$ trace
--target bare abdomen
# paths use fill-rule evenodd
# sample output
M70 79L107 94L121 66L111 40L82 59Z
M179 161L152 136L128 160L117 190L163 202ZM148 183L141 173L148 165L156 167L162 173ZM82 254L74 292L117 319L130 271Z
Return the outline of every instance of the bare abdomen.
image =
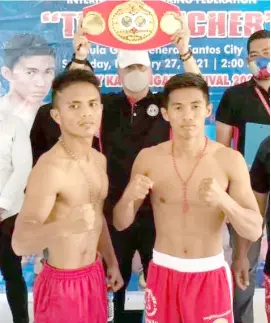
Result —
M194 208L188 214L184 215L180 212L181 208L177 206L170 207L171 213L167 207L167 214L161 205L159 208L154 208L156 228L156 237L155 248L157 251L181 258L199 258L210 257L219 254L222 250L222 230L225 221L223 216L216 210L212 210L208 208Z

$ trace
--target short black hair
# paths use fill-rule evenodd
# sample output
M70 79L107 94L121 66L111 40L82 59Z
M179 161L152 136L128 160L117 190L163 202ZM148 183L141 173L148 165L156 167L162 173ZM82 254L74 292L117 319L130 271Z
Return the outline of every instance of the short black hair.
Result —
M262 29L264 30L261 30L257 31L250 36L247 42L247 50L249 54L250 51L250 46L251 42L255 41L253 40L262 39L270 39L270 31L268 30Z
M19 34L15 34L4 46L4 65L11 69L12 69L19 60L22 57L46 55L56 57L53 49L44 38L40 37L39 35L27 33L21 33Z
M163 104L165 108L167 108L170 94L175 90L185 88L196 88L202 91L204 96L205 96L208 103L209 103L209 90L207 82L205 81L201 75L192 73L184 73L182 74L178 74L170 78L166 83L164 87L163 96Z
M100 95L101 95L100 88L100 82L98 78L90 71L78 69L73 69L75 70L71 70L65 71L55 77L52 84L52 102L53 108L56 108L55 103L57 94L61 91L73 84L80 83L87 83L91 84L98 90L99 94Z

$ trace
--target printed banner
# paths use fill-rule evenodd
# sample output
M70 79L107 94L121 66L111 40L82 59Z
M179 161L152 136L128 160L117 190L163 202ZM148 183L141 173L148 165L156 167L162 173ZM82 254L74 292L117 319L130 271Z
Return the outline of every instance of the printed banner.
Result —
M84 7L98 3L102 1L80 0L69 0L65 1L0 1L0 107L12 108L26 123L30 130L38 108L45 102L50 102L50 85L55 73L61 71L71 59L73 52L72 40ZM207 131L214 138L215 110L224 91L228 87L245 81L251 78L246 61L247 52L246 45L247 39L254 31L265 28L269 29L270 17L269 0L181 0L165 2L177 5L187 18L191 32L191 49L199 67L211 88L211 100L214 105L213 115L207 120ZM89 58L101 83L103 93L120 91L121 85L117 73L116 57L117 49L92 43ZM178 50L172 45L149 50L153 69L152 88L154 92L161 90L167 80L173 75L183 71L183 67L178 54ZM34 280L33 265L33 259L28 259L24 266L24 272L30 291ZM44 61L37 61L35 56L31 54L28 44L32 41L40 44L40 50L44 57ZM265 256L264 251L261 256L259 268L258 284L262 285L262 262ZM133 290L140 290L136 275L131 284ZM0 291L4 290L3 281L0 276ZM23 35L30 32L31 37Z

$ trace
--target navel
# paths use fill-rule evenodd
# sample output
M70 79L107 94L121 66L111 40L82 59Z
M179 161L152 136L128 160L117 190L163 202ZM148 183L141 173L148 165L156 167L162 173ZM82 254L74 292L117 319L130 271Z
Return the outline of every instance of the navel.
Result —
M184 254L186 254L188 253L187 249L184 249L183 253L184 251Z
M144 176L149 177L149 173L147 171L146 173L145 171Z

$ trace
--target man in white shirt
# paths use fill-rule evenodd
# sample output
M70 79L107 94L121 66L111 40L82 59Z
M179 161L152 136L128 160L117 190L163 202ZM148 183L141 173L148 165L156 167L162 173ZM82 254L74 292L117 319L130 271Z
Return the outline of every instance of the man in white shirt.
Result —
M7 298L12 312L14 323L29 323L28 311L27 288L23 277L21 265L21 257L16 256L11 246L11 240L16 217L22 206L24 197L24 192L32 166L32 154L29 134L26 127L20 119L10 113L4 113L0 110L0 269L5 281Z
M4 46L4 55L3 57L4 63L1 69L1 74L9 83L9 90L7 94L0 98L0 111L5 111L13 114L21 119L27 128L28 132L30 132L39 107L44 104L43 100L47 95L50 90L52 81L55 74L55 54L52 48L45 39L36 34L24 33L19 33L14 35ZM39 273L40 261L41 257L36 257L35 262L35 273ZM23 262L27 263L27 258L24 258Z
M9 83L9 92L0 99L0 109L8 110L22 119L30 132L37 112L44 100L50 90L51 85L55 72L55 55L53 50L46 40L35 34L24 33L22 34L15 34L4 46L4 64L1 69L1 74Z

